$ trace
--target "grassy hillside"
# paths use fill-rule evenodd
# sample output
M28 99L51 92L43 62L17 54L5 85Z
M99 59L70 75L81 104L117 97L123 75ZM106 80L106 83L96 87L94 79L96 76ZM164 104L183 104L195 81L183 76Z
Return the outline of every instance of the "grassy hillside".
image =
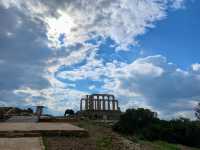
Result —
M44 137L44 142L46 146L46 150L198 150L188 147L187 147L180 145L171 144L164 142L160 141L152 142L138 140L137 138L133 137L125 137L114 132L112 130L107 124L99 123L91 121L79 121L81 122L74 123L74 124L79 126L88 130L90 135L89 137L80 138L76 137Z

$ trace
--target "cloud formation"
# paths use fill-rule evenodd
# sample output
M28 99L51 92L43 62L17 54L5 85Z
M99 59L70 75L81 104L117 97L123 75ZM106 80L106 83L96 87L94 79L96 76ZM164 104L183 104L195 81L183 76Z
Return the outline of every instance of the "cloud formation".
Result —
M159 55L136 59L129 63L121 61L115 60L108 62L98 53L101 51L101 46L108 38L113 42L110 46L115 48L114 54L120 51L130 51L130 45L137 45L137 37L146 33L149 28L155 28L154 23L166 18L168 9L172 8L176 9L183 8L185 0L112 0L60 0L59 2L55 0L40 0L36 1L32 0L0 0L0 17L1 21L0 28L0 94L2 105L31 105L42 104L46 105L55 111L63 111L67 106L78 109L80 96L94 90L101 92L110 92L117 95L123 108L134 106L145 106L155 108L165 117L166 113L171 112L168 116L172 116L177 113L188 114L191 115L191 108L199 99L199 85L194 83L199 83L199 64L193 64L189 70L182 70L174 64L169 63L165 57ZM86 90L77 85L77 82L91 83ZM175 107L179 108L177 112ZM182 103L186 103L183 107Z
M113 80L117 83L110 87L108 87L112 89L117 86L117 90L122 89L129 93L133 92L138 94L144 101L145 99L146 106L149 106L160 112L160 115L165 118L175 116L176 112L180 115L184 116L187 111L187 117L192 117L193 113L192 111L194 107L200 99L200 93L199 95L200 89L200 74L195 71L193 67L192 67L187 70L183 70L174 64L167 61L165 57L158 55L154 56L150 56L145 58L141 58L136 60L132 63L125 66L125 67L120 69L120 74L118 78ZM134 98L133 96L133 101L139 97ZM125 92L123 96L127 94Z
M191 66L188 70L183 70L176 65L172 63L167 61L166 57L160 55L150 56L143 58L139 58L129 64L119 62L107 63L104 66L103 61L97 59L93 56L93 60L87 61L87 63L81 67L73 70L67 71L63 71L58 74L59 79L65 79L73 81L77 81L87 79L95 81L104 81L102 86L103 90L108 91L116 95L124 101L120 101L123 108L136 106L139 107L148 107L158 111L162 117L167 118L174 117L177 115L181 116L193 117L193 113L192 111L195 106L200 99L200 83L199 64L195 64Z
M51 0L47 2L43 1L37 1L13 0L11 1L2 1L1 4L6 8L16 7L20 10L27 12L28 17L36 21L38 19L42 20L45 25L47 30L46 34L48 38L50 46L57 48L64 46L74 45L76 43L82 43L98 36L105 38L109 37L114 40L116 44L120 50L127 50L128 45L136 44L135 38L139 35L144 34L147 28L152 28L155 21L163 19L165 16L166 2L161 0L125 0L109 1L105 0L101 0L95 1L91 0L59 1ZM61 37L63 42L58 39Z

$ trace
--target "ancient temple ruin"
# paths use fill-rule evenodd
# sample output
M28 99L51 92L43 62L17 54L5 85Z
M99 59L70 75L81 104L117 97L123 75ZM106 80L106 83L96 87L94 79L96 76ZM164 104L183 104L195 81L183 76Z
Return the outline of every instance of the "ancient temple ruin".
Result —
M83 98L80 101L80 113L84 116L88 117L92 119L118 119L120 115L120 109L119 107L118 100L115 99L114 95L108 94L94 94L90 95L87 95Z

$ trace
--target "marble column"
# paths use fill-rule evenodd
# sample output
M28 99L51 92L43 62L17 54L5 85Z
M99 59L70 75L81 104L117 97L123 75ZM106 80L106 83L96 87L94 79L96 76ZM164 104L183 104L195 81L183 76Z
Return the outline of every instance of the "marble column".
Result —
M85 110L89 109L88 108L88 101L89 100L85 99Z
M80 101L80 111L82 111L82 98Z
M100 99L99 104L100 110L102 110L102 99Z
M99 99L99 110L101 110L101 107L102 99Z
M112 96L112 100L115 100L115 98L112 94L111 98Z
M119 107L118 105L118 101L116 101L117 111Z
M94 110L94 97L92 97L94 96L90 97L90 109L93 110Z
M101 110L101 99L99 99L99 110Z
M110 110L110 96L108 96L108 110Z
M99 101L98 103L99 96L97 96L96 103L96 110L98 110L98 107L99 103L98 105Z
M112 109L114 112L115 108L115 100L112 100Z
M94 110L98 109L96 107L96 99L94 99Z
M103 110L107 110L105 108L105 97L103 95Z

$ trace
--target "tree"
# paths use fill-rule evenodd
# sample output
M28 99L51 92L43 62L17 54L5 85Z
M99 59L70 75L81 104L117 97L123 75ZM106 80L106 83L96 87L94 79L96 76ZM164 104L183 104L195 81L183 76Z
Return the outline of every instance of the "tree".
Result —
M198 103L197 107L195 109L195 115L198 120L200 120L200 103Z
M74 111L71 109L66 109L64 116L68 116L66 115L70 116L74 115Z
M34 111L30 108L28 108L27 111L32 114L33 112Z
M177 143L185 145L199 147L200 149L200 139L199 137L200 133L200 129L199 122L197 121L193 121L189 119L185 118L181 118L170 120L162 120L157 117L157 113L154 112L148 109L140 108L136 109L128 109L125 113L121 115L120 120L116 123L114 124L113 129L118 132L123 134L132 135L136 136L144 140L144 139L152 141L155 140L162 140L171 143ZM200 103L199 103L197 108L196 109L196 115L199 120L200 120Z
M113 127L114 129L123 133L127 133L129 134L136 133L142 129L146 128L147 127L154 121L157 119L157 115L156 113L151 111L152 110L141 108L137 108L139 109L130 109L126 110L126 112L122 115L121 116L119 122Z

